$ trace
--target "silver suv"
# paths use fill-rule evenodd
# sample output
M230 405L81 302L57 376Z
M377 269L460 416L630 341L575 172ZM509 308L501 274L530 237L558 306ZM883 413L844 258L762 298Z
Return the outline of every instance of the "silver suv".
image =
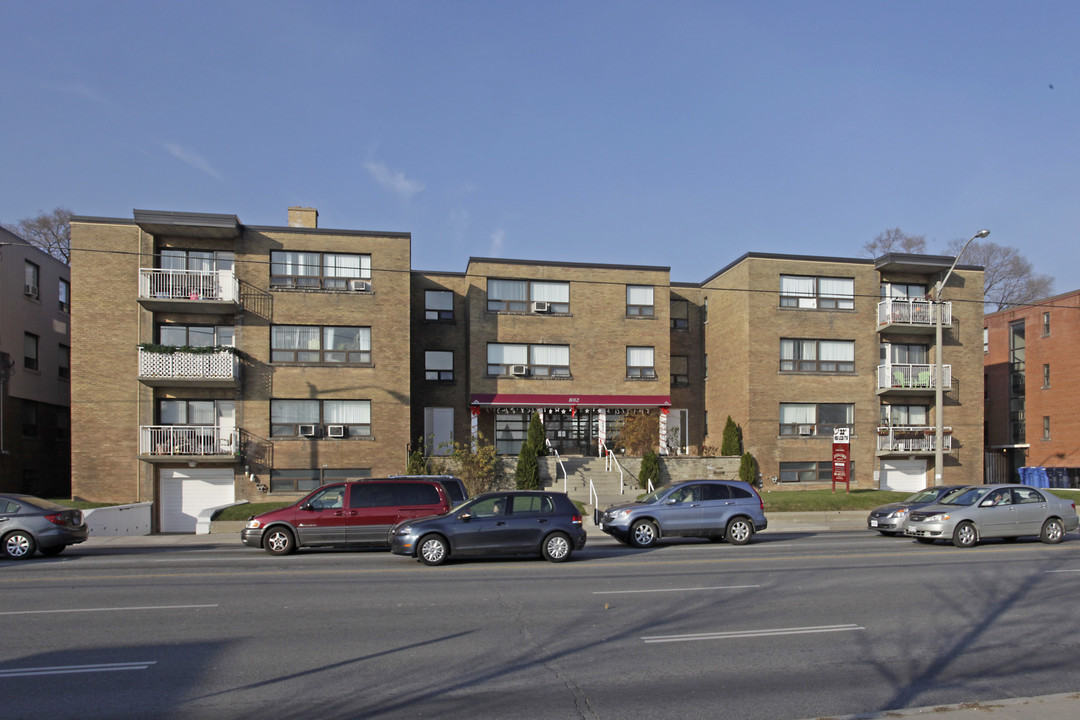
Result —
M704 480L691 480L674 484L665 485L633 502L614 506L605 510L600 519L600 529L620 541L641 548L652 547L660 538L673 536L694 537L707 537L713 540L725 540L731 544L742 545L748 543L755 532L767 529L763 500L750 484L740 481Z

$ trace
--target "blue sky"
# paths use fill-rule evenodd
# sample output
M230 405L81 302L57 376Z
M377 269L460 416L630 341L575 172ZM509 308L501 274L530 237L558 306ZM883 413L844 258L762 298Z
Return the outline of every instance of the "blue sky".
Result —
M863 244L888 227L926 236L931 252L987 226L998 244L1015 246L1063 292L1080 286L1074 276L1080 262L1080 3L971 1L638 2L634 1L254 2L73 2L0 0L0 221L9 222L63 205L82 215L130 217L133 208L236 214L247 225L285 225L291 204L318 207L321 227L411 232L414 269L463 271L470 256L671 266L673 281L699 282L747 251L861 257Z

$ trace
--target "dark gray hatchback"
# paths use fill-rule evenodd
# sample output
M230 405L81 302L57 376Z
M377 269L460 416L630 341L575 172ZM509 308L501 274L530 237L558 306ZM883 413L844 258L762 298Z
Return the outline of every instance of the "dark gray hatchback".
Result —
M753 487L743 481L691 480L674 484L665 485L633 502L610 507L600 516L600 529L620 541L641 548L651 547L665 536L706 537L739 545L749 542L754 533L767 528L763 501Z

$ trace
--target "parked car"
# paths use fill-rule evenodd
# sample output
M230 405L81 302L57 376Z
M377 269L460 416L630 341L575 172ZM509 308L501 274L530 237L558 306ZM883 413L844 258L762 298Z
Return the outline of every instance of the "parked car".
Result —
M904 533L922 543L930 544L938 540L950 540L957 547L971 547L982 539L994 537L1013 538L1024 536L1038 536L1043 543L1060 543L1065 533L1076 529L1080 523L1074 502L1056 497L1046 490L1022 485L986 485L970 487L959 493L948 496L937 504L911 511L906 518Z
M652 547L663 537L707 537L714 540L724 540L736 545L749 543L754 533L766 529L767 521L764 512L764 502L752 486L742 481L692 480L663 486L633 502L613 506L604 511L600 518L600 529L620 541L641 548Z
M883 505L873 509L869 514L867 521L867 526L869 530L877 531L886 536L903 535L904 521L910 511L934 504L951 494L970 486L960 485L949 485L929 487L916 493L901 501Z
M573 551L584 549L587 535L582 525L582 515L566 494L546 491L506 491L480 494L443 516L401 522L391 530L391 549L393 553L417 558L426 565L440 565L452 557L525 554L538 555L552 562L568 561Z
M395 480L406 479L404 480L416 479L435 480L441 484L449 497L452 506L456 506L468 499L469 495L468 491L464 483L461 479L447 475L391 475L388 479Z
M24 494L0 494L0 553L8 559L17 560L29 559L38 551L47 556L55 556L71 545L84 542L89 535L82 510L65 507L53 502Z
M442 484L434 480L383 479L345 482L324 486L292 505L252 517L240 534L242 543L251 547L260 547L275 555L289 554L299 547L332 546L389 546L389 529L400 521L449 512L451 504Z

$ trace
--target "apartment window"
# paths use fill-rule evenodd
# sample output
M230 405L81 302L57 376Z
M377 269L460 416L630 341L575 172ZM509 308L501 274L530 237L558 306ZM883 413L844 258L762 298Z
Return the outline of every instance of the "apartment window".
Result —
M35 371L39 370L39 337L31 333L24 333L24 368Z
M840 278L780 275L780 307L786 307L806 309L854 309L854 278Z
M570 370L569 345L519 344L489 343L487 347L488 376L519 376L528 374L533 376L567 378L571 376Z
M927 295L927 287L923 284L897 283L892 282L886 282L881 284L880 293L883 298L895 298L924 299Z
M218 424L219 413L215 400L183 400L170 399L158 401L158 421L160 425L191 425L214 426Z
M425 290L425 320L432 321L452 321L454 318L453 303L453 293L450 291L436 290Z
M329 483L356 479L371 478L371 468L316 468L314 469L276 469L270 471L269 481L269 489L271 493L278 492L309 492Z
M452 381L454 378L453 367L453 353L450 351L425 351L425 372L427 380L446 381Z
M1050 364L1043 364L1043 388L1050 388Z
M688 321L688 301L684 299L671 299L670 305L671 328L674 330L687 330L689 326Z
M204 251L168 249L160 251L160 269L169 270L213 271L222 270L233 270L234 264L234 253L230 251Z
M198 347L235 346L235 331L233 326L197 326L175 325L161 325L158 330L159 344L176 347Z
M24 294L37 300L39 298L40 276L40 270L39 266L32 262L26 261L25 266L25 273Z
M929 363L929 346L921 344L883 343L879 349L879 359L882 364L924 365Z
M358 254L282 251L272 251L271 256L271 272L270 285L271 289L294 288L340 290L366 290L370 288L371 272L371 256L367 254Z
M1050 312L1044 312L1042 317L1043 323L1043 336L1047 336L1050 335Z
M66 441L70 439L70 417L68 409L58 407L56 414L56 439L60 441Z
M1051 440L1050 429L1050 416L1044 416L1042 420L1043 422L1043 433L1042 440Z
M640 379L657 379L654 363L654 347L632 347L627 347L626 354L627 378Z
M705 297L703 301L702 312L702 320L703 324L708 324L708 297Z
M70 379L70 347L61 343L58 348L58 377L64 379Z
M989 332L987 327L983 327L983 352L988 354L989 346Z
M854 341L782 339L780 343L780 372L854 373L855 369L854 356Z
M327 364L371 364L371 328L364 327L276 326L272 326L271 335L271 362L290 363L288 362Z
M688 361L688 356L673 356L670 357L671 373L671 385L675 387L689 387Z
M38 403L28 400L23 400L21 407L22 435L28 438L36 438L39 434L39 407Z
M569 282L556 282L517 280L489 279L487 309L491 312L542 312L564 314L569 313Z
M880 422L881 426L925 428L929 426L929 405L882 405L880 409Z
M369 437L371 433L371 400L271 400L271 435L279 437L290 436L314 436L313 428L325 425L343 426L349 437Z
M832 482L832 461L821 461L819 462L780 462L780 470L779 481L783 483L799 483ZM850 477L854 478L854 462L850 462L849 467Z
M651 317L655 315L654 306L654 288L651 286L633 285L626 285L626 315L629 317Z
M783 436L805 436L832 437L835 427L851 427L853 423L854 404L842 404L780 403L780 414L779 434Z
M63 312L70 313L70 285L65 279L60 279L58 289L58 302L59 310Z
M709 362L708 353L705 353L703 360L703 376L707 381L709 374Z

